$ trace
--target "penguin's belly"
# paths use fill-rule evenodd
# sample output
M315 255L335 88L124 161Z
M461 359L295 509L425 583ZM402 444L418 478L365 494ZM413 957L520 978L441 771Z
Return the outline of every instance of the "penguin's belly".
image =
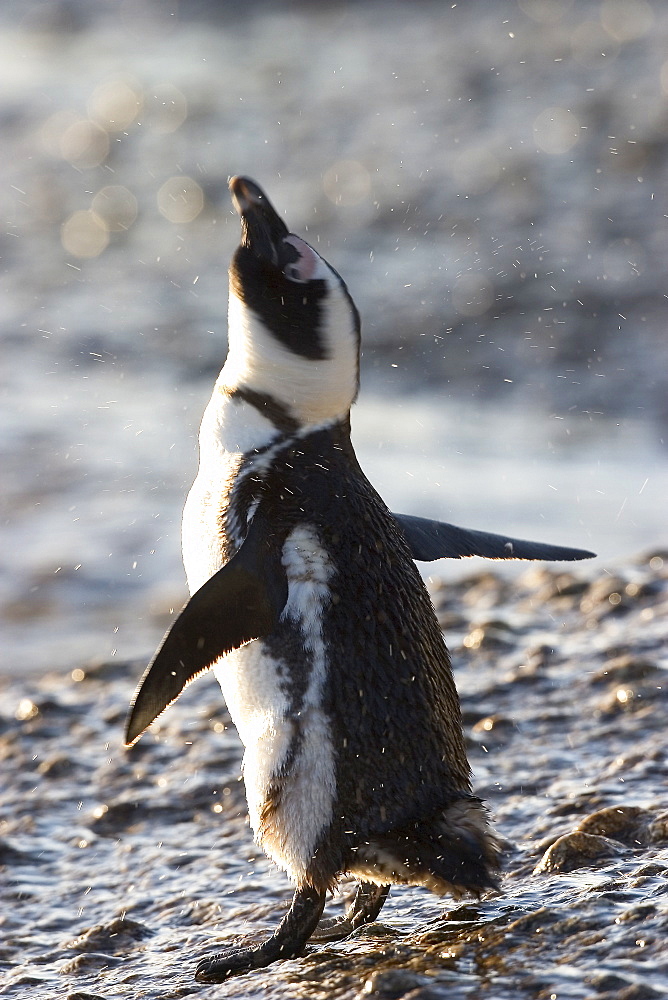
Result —
M333 568L313 529L307 525L295 528L285 541L282 559L288 581L288 599L275 635L251 642L218 661L213 668L245 749L243 768L251 827L266 852L297 881L306 874L319 838L331 823L336 784L333 747L329 721L321 703L328 665L322 634L322 618L330 597L328 582Z

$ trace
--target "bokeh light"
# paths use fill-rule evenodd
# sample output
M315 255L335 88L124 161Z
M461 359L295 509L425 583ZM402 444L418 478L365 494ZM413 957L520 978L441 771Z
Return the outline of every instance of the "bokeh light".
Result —
M649 32L654 22L654 14L650 4L643 0L602 0L600 18L604 29L618 42L622 43L631 41L641 37Z
M660 83L662 92L664 96L668 97L668 59L662 66L660 72Z
M109 241L109 232L103 220L91 210L77 210L63 224L61 228L61 241L65 250L73 256L83 259L90 259L98 256L107 248Z
M621 238L610 242L607 246L603 255L604 275L607 279L617 282L627 281L637 277L642 273L645 265L645 252L638 243L628 238Z
M555 155L566 153L575 146L579 138L580 125L576 116L569 110L558 106L544 109L533 121L533 135L537 146L544 152Z
M501 166L496 156L486 148L473 146L456 154L453 158L450 167L455 185L458 191L464 194L481 194L491 189L498 180L501 172Z
M144 97L144 110L145 116L152 129L161 134L168 134L177 130L187 118L188 110L187 100L182 92L175 86L169 83L164 83L156 86L147 91Z
M545 24L556 24L564 15L573 4L573 0L518 0L518 5L522 11L538 23Z
M102 220L108 231L113 232L127 231L136 219L138 207L136 198L129 189L121 185L109 185L102 188L93 198L91 208L95 215Z
M69 110L62 110L51 115L44 121L39 130L39 139L43 149L50 156L57 158L62 158L62 150L61 146L63 135L73 125L82 121L81 116Z
M136 121L141 111L143 100L140 87L124 78L115 78L102 83L95 88L87 103L88 116L108 132L116 132L125 130Z
M160 188L157 195L158 208L161 214L172 223L182 224L192 222L201 212L204 206L204 194L202 188L193 178L186 176L175 176L168 179Z
M323 176L323 189L328 199L336 205L349 206L354 206L368 198L371 188L371 179L368 171L360 162L353 160L339 160L332 165Z
M108 134L100 125L93 121L85 119L79 119L70 124L63 132L60 139L60 155L73 166L79 169L93 168L103 163L109 154L109 139Z
M494 301L494 289L490 281L482 274L467 273L458 277L452 291L452 305L460 315L470 317L483 315L490 308Z
M591 19L584 21L573 30L570 40L572 56L578 63L587 68L598 68L602 63L611 61L619 54L619 44L611 34L606 31L600 21Z

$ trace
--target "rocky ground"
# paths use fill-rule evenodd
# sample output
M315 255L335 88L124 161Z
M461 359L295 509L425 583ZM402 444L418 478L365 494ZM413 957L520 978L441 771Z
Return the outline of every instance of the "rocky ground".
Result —
M210 987L193 983L196 958L241 936L257 940L280 918L290 894L286 879L254 853L246 823L238 741L213 680L200 678L131 752L121 748L124 713L143 664L112 662L74 668L71 674L2 680L0 830L1 996L82 1000L200 997L411 998L638 1000L668 995L668 817L666 744L668 597L668 552L652 552L619 568L616 575L533 567L513 582L479 568L461 583L433 584L434 601L454 656L476 788L488 801L508 845L502 895L478 902L441 902L422 890L395 890L378 921L346 941L309 948L305 956Z

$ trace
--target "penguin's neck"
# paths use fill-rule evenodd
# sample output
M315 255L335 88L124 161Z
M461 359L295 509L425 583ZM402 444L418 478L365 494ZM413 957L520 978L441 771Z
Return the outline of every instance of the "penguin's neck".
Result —
M245 460L251 459L258 469L276 452L293 441L329 428L340 427L349 439L349 411L341 418L328 416L318 422L301 422L294 417L292 411L270 394L257 391L244 384L230 387L225 366L220 374L202 420L200 431L200 474L218 485L219 489L229 488Z
M314 360L293 352L269 331L261 320L232 292L230 296L228 317L229 329L229 343L228 356L217 383L230 394L245 392L272 402L275 414L279 409L299 428L313 427L346 419L357 392L357 347L349 337L324 360Z
M218 471L225 470L224 479L233 478L233 473L227 471L231 463L236 468L244 456L260 454L289 437L288 422L292 431L292 417L281 409L282 420L278 415L275 407L262 404L264 398L241 385L230 388L224 368L217 381L210 401L204 413L200 430L200 471L209 470L215 479L219 478Z

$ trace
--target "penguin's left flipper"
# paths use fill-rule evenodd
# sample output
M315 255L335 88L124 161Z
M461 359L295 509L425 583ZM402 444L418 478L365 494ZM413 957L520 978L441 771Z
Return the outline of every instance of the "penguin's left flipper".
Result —
M151 723L175 700L190 681L213 664L218 658L250 641L267 635L274 629L287 600L287 579L281 561L279 547L271 543L268 526L257 511L243 543L231 560L213 576L193 595L169 630L142 678L131 709L126 729L126 745L134 743Z
M506 536L462 528L448 523L409 515L392 514L403 531L414 559L422 561L431 561L442 558L461 558L475 556L496 559L542 560L553 561L573 561L595 557L595 553L585 550L511 538Z

